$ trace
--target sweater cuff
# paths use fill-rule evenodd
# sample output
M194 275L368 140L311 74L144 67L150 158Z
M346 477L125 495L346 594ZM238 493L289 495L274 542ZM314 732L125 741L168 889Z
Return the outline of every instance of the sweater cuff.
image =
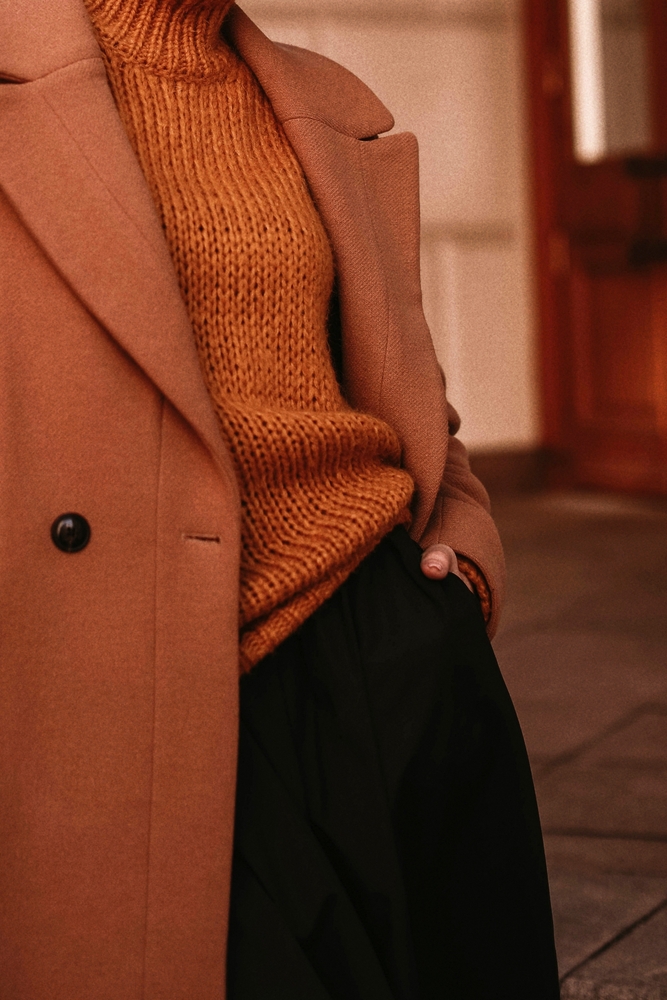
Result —
M491 593L485 578L477 566L472 561L465 557L456 553L459 570L465 575L472 584L479 600L484 620L487 625L490 620L492 610L491 601Z

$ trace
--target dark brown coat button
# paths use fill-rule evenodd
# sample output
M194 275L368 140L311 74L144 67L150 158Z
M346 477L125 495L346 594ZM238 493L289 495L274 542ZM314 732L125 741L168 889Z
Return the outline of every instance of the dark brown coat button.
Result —
M66 553L77 553L86 547L90 539L91 534L90 525L82 515L75 513L67 513L59 516L53 523L51 529L51 537L57 548Z

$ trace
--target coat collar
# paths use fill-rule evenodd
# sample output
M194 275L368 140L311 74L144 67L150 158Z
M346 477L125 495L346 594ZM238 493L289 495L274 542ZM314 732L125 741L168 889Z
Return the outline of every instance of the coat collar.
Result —
M113 102L95 36L82 0L0 0L0 78L21 81L20 85L0 84L0 184L28 228L82 301L190 423L227 469L229 461L202 376L190 325L153 201ZM323 57L273 43L237 8L229 20L229 38L254 71L281 121L315 119L348 136L366 136L391 127L392 117L364 84Z

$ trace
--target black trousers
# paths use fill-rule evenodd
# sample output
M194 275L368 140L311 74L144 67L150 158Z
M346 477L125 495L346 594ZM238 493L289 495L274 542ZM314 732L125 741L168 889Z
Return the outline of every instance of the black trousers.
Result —
M519 725L485 631L477 600L457 577L431 582L420 573L420 548L399 527L379 545L331 599L241 682L241 735L228 968L229 1000L554 1000L559 996L550 903L540 826L528 761Z

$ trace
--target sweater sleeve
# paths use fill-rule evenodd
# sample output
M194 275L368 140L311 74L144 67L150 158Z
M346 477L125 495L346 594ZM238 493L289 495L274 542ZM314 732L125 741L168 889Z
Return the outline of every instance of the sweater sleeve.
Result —
M471 580L481 600L489 634L492 638L497 629L505 593L505 562L499 534L491 516L489 496L481 483L471 472L467 453L463 444L456 436L460 426L460 418L452 406L448 404L449 426L449 446L447 462L431 517L419 542L423 548L436 543L448 544L461 558L461 569Z
M468 559L459 553L457 553L457 559L459 571L466 577L472 586L479 601L483 616L486 624L490 622L492 609L491 594L485 578L476 565Z

